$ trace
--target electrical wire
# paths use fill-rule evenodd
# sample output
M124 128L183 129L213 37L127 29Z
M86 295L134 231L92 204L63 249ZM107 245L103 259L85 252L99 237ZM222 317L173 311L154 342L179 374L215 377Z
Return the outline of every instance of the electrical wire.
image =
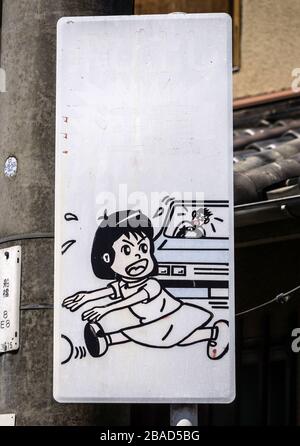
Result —
M289 292L281 293L274 298L262 304L244 311L236 314L236 317L239 317L255 311L267 306L271 305L271 304L276 302L280 304L284 304L291 300L291 295L295 293L300 290L300 285L293 289L288 291Z
M25 240L47 239L54 239L54 234L52 233L29 233L27 234L19 234L0 238L0 245L12 242L15 242Z
M249 309L242 312L236 314L236 317L239 317L247 314L260 309L267 306L272 304L273 303L277 301L277 295L276 297L270 300L265 303L255 307Z
M26 311L43 310L53 310L54 306L51 304L30 304L28 305L22 305L20 308L21 311Z

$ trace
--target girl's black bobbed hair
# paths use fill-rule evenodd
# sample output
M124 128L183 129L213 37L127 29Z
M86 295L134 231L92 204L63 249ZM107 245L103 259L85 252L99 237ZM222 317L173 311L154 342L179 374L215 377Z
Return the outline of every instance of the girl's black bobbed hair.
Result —
M150 219L140 211L128 210L120 211L109 215L105 215L96 232L93 243L91 255L91 261L94 274L101 279L115 279L116 275L111 268L112 263L114 262L115 254L113 247L114 242L122 236L128 236L133 233L141 236L146 235L150 242L150 250L154 263L154 269L153 274L156 274L157 270L157 262L154 256L154 241L153 243L154 231ZM110 263L106 263L103 258L105 253L109 254L110 259Z

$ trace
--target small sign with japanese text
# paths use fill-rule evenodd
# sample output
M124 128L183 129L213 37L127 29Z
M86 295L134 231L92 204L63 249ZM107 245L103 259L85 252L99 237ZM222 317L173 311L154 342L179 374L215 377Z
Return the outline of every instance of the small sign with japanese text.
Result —
M18 350L19 346L19 322L20 300L21 259L21 246L15 246L15 247L0 249L0 353Z

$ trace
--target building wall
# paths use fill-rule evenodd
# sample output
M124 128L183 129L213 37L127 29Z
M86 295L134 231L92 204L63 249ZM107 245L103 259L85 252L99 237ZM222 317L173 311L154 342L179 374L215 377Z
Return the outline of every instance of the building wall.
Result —
M176 11L183 11L188 13L199 12L203 13L214 12L227 12L229 9L231 0L164 0L135 0L135 14L149 14L166 13L170 13Z
M291 89L292 70L300 66L300 0L242 0L241 64L239 72L234 74L234 98L240 98ZM222 12L229 9L231 2L224 0L180 0L135 0L135 13L166 13L174 11L199 12Z
M290 89L292 80L292 70L300 65L300 0L242 0L241 70L234 75L234 97L239 98Z

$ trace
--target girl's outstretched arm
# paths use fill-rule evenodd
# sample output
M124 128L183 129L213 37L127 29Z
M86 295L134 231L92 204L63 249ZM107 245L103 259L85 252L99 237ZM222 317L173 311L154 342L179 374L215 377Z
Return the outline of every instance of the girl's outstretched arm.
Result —
M114 302L110 302L104 309L102 304L101 307L94 307L88 310L82 314L82 319L96 322L100 320L102 317L111 312L133 306L148 299L153 299L158 296L161 290L160 283L153 279L149 279L147 283L140 288L134 290L128 290L128 292L135 293L123 299Z
M95 290L89 291L81 291L74 294L64 299L62 306L68 309L73 312L80 308L82 306L89 302L101 300L103 306L109 304L114 297L114 291L112 287L108 286L107 287Z

